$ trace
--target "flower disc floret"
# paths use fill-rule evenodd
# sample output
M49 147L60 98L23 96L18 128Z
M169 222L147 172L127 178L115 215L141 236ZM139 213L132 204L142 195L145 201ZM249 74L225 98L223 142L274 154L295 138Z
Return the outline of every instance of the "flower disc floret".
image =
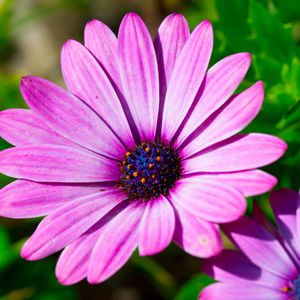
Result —
M126 152L123 159L121 167L121 174L119 183L119 187L125 191L128 195L128 198L132 200L137 199L141 199L148 200L152 197L158 197L161 195L167 196L169 189L173 187L176 180L180 179L181 175L181 164L179 156L172 148L161 143L147 142L148 143L143 143L136 145L133 149Z

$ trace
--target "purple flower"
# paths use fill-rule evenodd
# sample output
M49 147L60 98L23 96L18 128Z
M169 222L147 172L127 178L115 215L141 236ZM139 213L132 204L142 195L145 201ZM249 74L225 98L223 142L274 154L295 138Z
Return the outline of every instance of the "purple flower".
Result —
M224 225L224 231L240 251L230 250L226 250L218 256L208 259L204 265L204 272L221 282L213 284L205 288L201 293L199 299L204 300L241 300L300 300L300 237L299 233L300 219L300 202L299 194L293 191L286 189L282 189L271 194L271 204L275 217L278 229L273 226L262 213L257 205L255 206L254 213L254 219L243 217L239 220L232 223Z
M0 155L0 172L19 179L2 190L0 196L0 215L12 218L27 218L46 216L32 236L22 248L22 257L31 260L38 260L63 249L55 271L62 284L72 284L86 277L90 283L101 283L123 266L138 246L140 255L153 255L165 249L172 240L190 254L200 257L208 257L219 252L222 246L217 224L237 220L246 210L245 196L263 193L275 186L276 178L257 169L276 160L285 152L286 144L276 137L255 133L235 135L257 115L263 100L263 83L258 82L238 95L232 95L243 79L250 65L250 54L240 53L225 58L207 70L213 46L213 34L211 24L205 20L190 34L187 23L183 16L176 14L168 16L161 25L153 44L149 33L139 16L130 12L122 21L117 39L107 26L95 20L88 23L85 30L85 46L71 39L63 47L61 57L62 72L68 91L44 79L33 77L22 78L21 92L30 110L14 109L0 112L0 135L16 147L2 151Z

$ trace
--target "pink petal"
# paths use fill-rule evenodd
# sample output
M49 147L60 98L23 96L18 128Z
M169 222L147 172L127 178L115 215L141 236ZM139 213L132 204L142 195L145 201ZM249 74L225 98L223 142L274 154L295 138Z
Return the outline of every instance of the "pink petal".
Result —
M119 176L120 171L116 162L91 152L81 151L74 148L62 146L40 145L32 146L25 146L7 149L0 153L0 172L8 176L23 179L47 182L95 182L116 180Z
M289 300L290 298L289 294L284 292L279 289L271 288L260 286L256 284L249 285L249 283L242 283L217 283L210 285L203 290L202 291L199 296L199 300L242 300L240 299L247 300Z
M103 69L114 83L120 88L120 79L118 67L118 44L117 39L115 35L108 26L101 22L97 20L93 20L88 22L85 28L84 35L84 43L85 45L97 59Z
M92 184L70 184L44 183L40 183L23 180L18 180L0 189L0 214L2 217L13 218L31 218L46 215L63 205L67 204L77 198L85 196L103 190L111 189L107 187L103 187L99 184L90 185Z
M134 140L127 120L118 97L113 87L105 73L96 60L88 50L78 42L71 40L69 40L62 49L61 58L62 71L64 79L69 91L85 102L97 112L102 119L113 131L126 146L130 148L134 146Z
M203 266L202 271L209 276L213 277L215 280L220 281L227 283L231 283L244 282L250 284L255 284L267 286L280 289L283 287L288 286L288 281L256 266L243 254L241 252L232 250L225 250L219 255L211 258L205 261Z
M142 140L154 140L156 131L159 102L159 87L158 68L153 44L149 33L145 25L139 16L133 13L129 13L123 18L119 31L119 49L120 69L123 91L128 104L141 136Z
M169 83L165 101L162 124L162 140L170 141L186 115L192 104L196 96L206 72L212 51L213 41L213 33L211 25L207 20L198 25L185 44L181 52L176 61Z
M98 283L102 282L111 276L121 268L128 260L138 244L138 227L144 211L145 205L142 201L136 201L131 203L125 208L119 214L115 216L103 227L102 232L91 254L88 273L88 281L91 283Z
M156 53L158 64L159 71L160 93L160 102L158 122L158 135L160 135L163 109L167 88L176 60L180 53L182 49L190 34L188 24L186 20L183 15L179 14L171 14L164 19L160 26L156 37L154 41L154 45Z
M57 133L48 126L38 115L31 111L27 109L9 109L0 112L0 136L11 144L17 146L27 145L44 144L51 144L66 145L76 147L76 145L67 139Z
M246 171L226 173L209 173L202 175L204 178L208 178L212 180L220 181L233 187L239 190L245 197L254 196L266 193L274 187L277 183L277 179L273 176L263 171L259 170L249 170L251 171Z
M197 131L197 135L184 147L184 152L186 156L190 156L216 143L229 138L243 129L255 118L261 107L264 95L263 87L263 83L260 81L241 93L231 98L223 107L204 123L200 127Z
M159 198L148 201L145 211L141 220L139 231L139 252L141 256L152 255L159 253L163 250L169 245L172 240L173 235L175 226L175 217L173 208L169 202L164 196L160 196Z
M74 284L84 279L87 275L90 256L94 246L102 231L102 227L101 226L102 222L101 221L96 224L90 229L77 239L70 244L65 248L60 256L56 266L56 275L60 283L64 285L69 285Z
M181 52L184 45L188 39L190 34L188 24L186 20L183 15L174 13L166 17L161 24L154 42L158 63L160 79L160 83L164 86L160 86L161 90L161 96L164 97L166 92L168 83L169 81L178 56Z
M26 242L23 246L20 255L28 260L37 260L48 256L60 250L72 242L91 227L105 215L115 206L124 199L124 194L116 190L114 191L100 192L79 198L58 209L46 217L39 225L34 233Z
M298 236L296 220L296 213L298 205L298 197L299 197L298 193L291 190L286 189L282 189L278 191L273 191L271 194L270 201L274 215L275 215L277 225L280 231L281 235L287 244L293 249L296 254L300 254L300 241Z
M297 232L300 232L300 192L299 190L298 197L298 204L296 214L296 219L297 225L296 223L297 228Z
M61 135L82 146L99 153L119 159L121 155L125 150L121 143L113 133L94 112L77 98L49 81L35 77L24 77L21 82L21 91L24 98L31 109L43 117L46 123Z
M186 138L193 132L209 117L226 102L237 88L243 79L250 65L251 58L249 53L238 53L224 58L208 70L205 81L203 84L203 91L199 100L182 130L179 135L174 145L178 148Z
M214 223L224 223L236 220L243 215L246 210L247 206L245 198L239 191L232 187L219 181L217 181L199 176L193 176L188 178L184 178L178 181L175 186L170 191L172 202L176 203L176 207L180 206L185 209L193 215Z
M218 226L209 222L205 221L198 217L196 217L180 207L181 206L176 206L176 225L174 235L174 240L177 245L181 247L184 251L193 256L198 257L204 258L213 256L219 253L222 249L222 242Z
M253 263L259 267L276 275L288 279L296 278L298 273L294 264L282 246L274 236L257 222L247 217L243 217L233 223L223 225L223 228L226 234L248 258Z
M186 174L198 172L231 172L257 168L270 164L280 158L286 150L287 146L285 142L274 136L256 133L251 133L249 134L237 135L204 151L199 153L198 155L188 159L183 162L184 171ZM184 151L182 156L185 156Z

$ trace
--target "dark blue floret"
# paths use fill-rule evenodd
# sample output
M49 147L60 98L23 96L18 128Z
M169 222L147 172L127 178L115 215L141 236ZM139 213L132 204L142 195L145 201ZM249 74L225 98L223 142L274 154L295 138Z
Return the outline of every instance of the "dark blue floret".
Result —
M295 300L300 300L300 276L299 274L297 279L293 281L293 288Z
M179 179L181 175L181 163L178 154L172 148L160 143L146 142L148 143L142 143L138 145L133 149L127 151L122 162L121 170L122 172L119 183L119 187L125 191L128 195L128 198L132 200L137 199L149 200L152 197L158 197L161 195L167 196L170 188L174 186L175 181Z

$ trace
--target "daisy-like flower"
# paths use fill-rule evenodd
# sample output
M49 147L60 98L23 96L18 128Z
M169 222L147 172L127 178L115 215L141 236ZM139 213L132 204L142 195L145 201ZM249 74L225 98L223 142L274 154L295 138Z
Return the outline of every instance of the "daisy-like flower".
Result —
M215 283L205 288L200 295L200 300L241 300L300 300L300 237L299 233L300 229L300 201L299 194L291 190L284 189L271 193L271 204L277 224L277 228L267 220L257 205L255 206L253 219L243 217L239 220L232 223L224 225L225 232L237 247L241 251L231 250L226 250L221 254L213 258L207 260L204 266L204 272L221 282Z
M276 182L275 177L255 169L275 161L284 154L286 143L270 135L253 133L237 135L258 113L263 99L263 84L258 82L238 95L232 95L245 76L250 64L250 54L240 53L225 58L207 70L213 46L213 34L211 24L207 21L202 22L191 34L184 16L176 14L170 15L163 21L153 42L147 29L138 15L131 13L125 16L120 26L118 40L106 25L96 20L87 23L84 45L70 39L63 47L61 55L62 72L68 91L44 79L29 76L22 79L21 92L30 110L14 109L0 112L0 135L16 147L2 151L0 155L0 172L19 179L2 190L0 196L0 215L12 218L27 218L46 216L32 236L22 248L21 256L29 260L38 260L64 248L55 270L59 281L64 284L72 284L86 277L90 283L101 283L123 266L137 247L141 256L161 252L173 240L188 253L200 257L208 257L219 252L222 246L217 224L237 220L246 210L245 196L263 193L273 187Z

